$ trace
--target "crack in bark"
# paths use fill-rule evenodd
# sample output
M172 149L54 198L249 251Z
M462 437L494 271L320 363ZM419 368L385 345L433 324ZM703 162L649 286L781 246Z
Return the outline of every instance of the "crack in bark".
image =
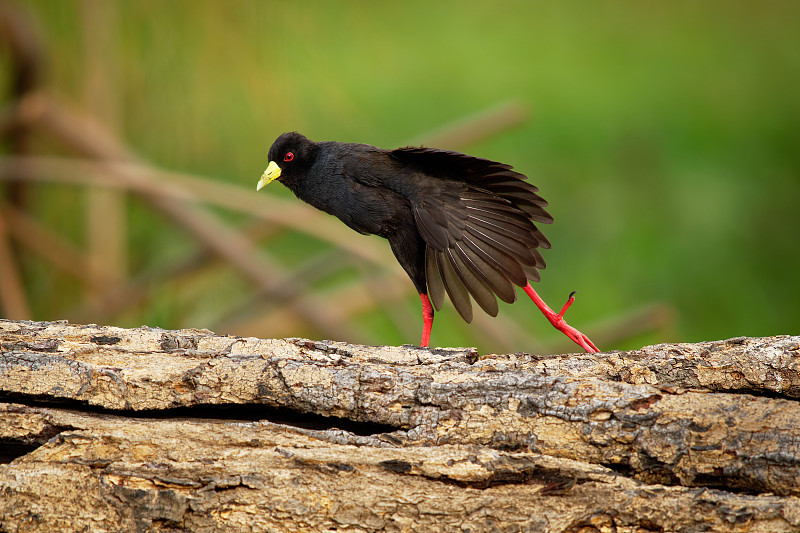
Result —
M89 404L85 401L68 399L57 399L44 395L30 395L15 393L0 393L0 403L17 404L34 407L57 408L99 414L104 414L135 418L152 419L177 419L263 421L289 426L299 429L322 431L338 429L359 436L372 436L395 432L400 428L387 424L354 421L346 418L320 415L312 412L254 404L203 404L163 409L136 410L132 409L112 409ZM61 431L55 431L44 440L51 438Z
M35 442L28 442L23 439L0 439L0 464L7 464L18 458L26 455L32 452L41 446L41 443Z

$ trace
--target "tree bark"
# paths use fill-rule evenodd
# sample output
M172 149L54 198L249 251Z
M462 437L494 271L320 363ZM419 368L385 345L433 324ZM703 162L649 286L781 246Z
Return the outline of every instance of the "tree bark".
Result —
M269 340L216 335L206 330L129 329L56 323L0 321L0 530L273 531L495 531L574 532L717 531L800 531L800 337L789 336L650 346L635 351L547 356L520 354L480 356L475 350L355 345L299 339Z

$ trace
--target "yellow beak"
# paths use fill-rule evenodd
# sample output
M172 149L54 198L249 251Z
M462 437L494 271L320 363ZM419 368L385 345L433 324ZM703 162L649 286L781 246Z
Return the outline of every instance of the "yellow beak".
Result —
M281 176L281 169L274 161L270 161L267 168L262 175L257 185L257 192L266 185Z

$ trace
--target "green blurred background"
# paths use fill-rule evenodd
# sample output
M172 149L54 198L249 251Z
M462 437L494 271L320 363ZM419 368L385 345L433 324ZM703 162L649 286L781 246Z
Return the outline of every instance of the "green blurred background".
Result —
M638 347L643 343L800 333L800 214L800 3L792 1L550 2L288 2L171 0L114 2L31 0L15 5L27 11L43 43L47 60L46 85L53 94L98 116L137 153L155 167L194 174L252 190L266 163L267 148L278 134L297 129L312 139L363 142L389 148L409 143L447 125L509 101L527 109L527 121L459 149L513 165L538 185L557 222L544 230L553 244L538 292L557 309L572 289L581 291L567 318L605 349ZM120 326L196 327L263 336L325 335L302 321L263 320L258 328L237 327L231 315L258 314L259 304L230 312L251 296L253 288L230 269L218 265L198 276L152 282L147 299L118 313L90 318ZM198 244L135 198L126 198L126 271L131 278L198 251ZM571 350L527 300L501 306L500 318L542 344L504 346L463 323L449 304L436 317L432 345L475 345L482 351ZM39 320L75 319L82 286L30 254L19 253L32 316ZM351 317L354 328L337 339L369 343L417 343L421 321L417 296L409 280L404 282L401 313L367 309ZM35 184L28 196L27 210L78 248L86 244L81 213L86 192L75 186ZM313 268L313 259L331 245L288 229L260 242L259 247L286 269ZM308 287L323 292L312 302L336 307L324 291L376 276L351 263ZM243 228L251 218L231 210L211 208L223 221ZM60 148L45 140L33 142L35 153L59 153ZM281 186L273 185L259 193L297 201ZM378 238L351 234L354 242Z

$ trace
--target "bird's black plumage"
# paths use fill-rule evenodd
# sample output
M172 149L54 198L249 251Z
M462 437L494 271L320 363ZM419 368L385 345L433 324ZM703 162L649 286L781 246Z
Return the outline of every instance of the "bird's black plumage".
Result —
M299 133L291 132L279 136L269 151L270 162L256 189L277 179L310 205L335 216L360 233L378 235L387 239L396 258L409 275L420 295L423 311L422 346L428 346L435 308L441 309L446 293L460 315L469 323L473 318L472 299L492 317L498 313L497 298L510 303L516 300L515 285L521 287L554 326L590 353L599 351L589 338L565 322L563 315L574 300L572 294L559 314L549 308L528 282L539 280L539 270L546 266L538 248L550 248L550 243L534 223L552 223L552 218L545 209L547 202L537 194L538 189L509 165L445 150L409 147L388 150L362 144L311 141Z
M310 205L335 216L360 233L378 235L387 239L396 258L408 274L420 294L428 294L437 310L442 308L445 292L466 322L473 320L471 298L488 314L496 317L498 306L495 296L508 303L517 299L514 285L525 287L529 280L539 281L539 270L546 266L538 248L550 248L550 243L534 223L552 223L552 218L545 209L547 202L537 194L538 189L509 165L445 150L411 147L388 150L362 144L310 141L298 132L281 134L269 150L269 157L280 169L279 181Z

